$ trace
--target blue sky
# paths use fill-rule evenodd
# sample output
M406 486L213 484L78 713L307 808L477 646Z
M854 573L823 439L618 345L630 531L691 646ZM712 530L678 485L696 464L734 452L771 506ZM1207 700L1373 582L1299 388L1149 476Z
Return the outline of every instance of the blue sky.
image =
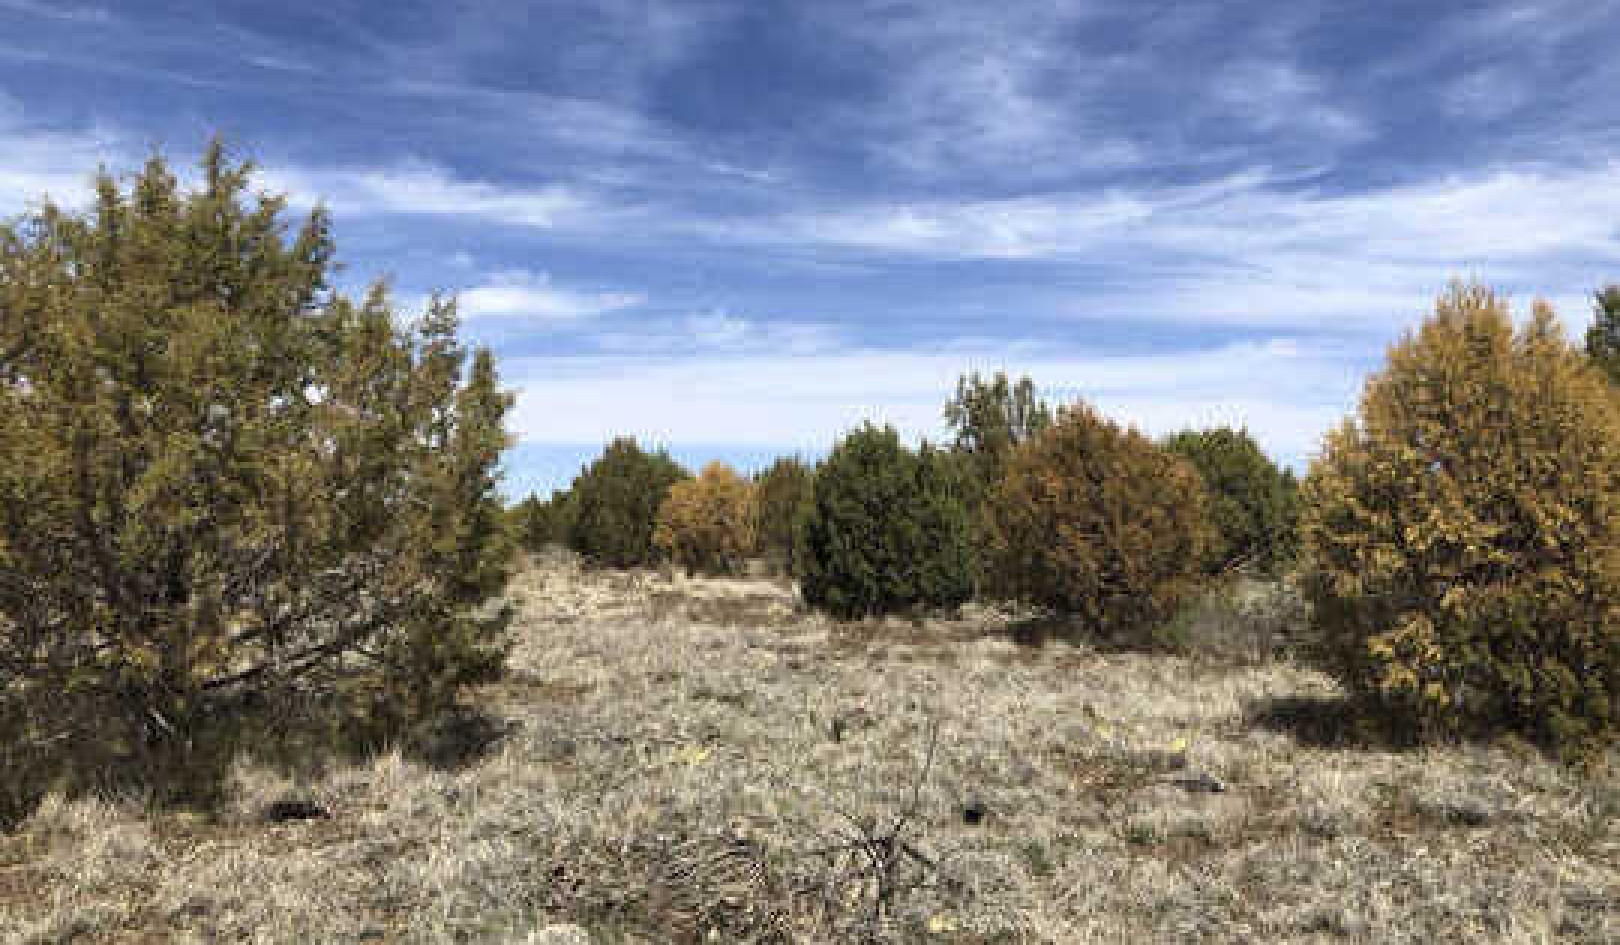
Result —
M82 200L95 167L132 171L154 147L187 164L215 131L261 164L263 186L333 208L345 278L357 286L386 274L406 307L436 288L460 293L468 337L493 346L518 397L507 487L514 494L563 483L613 434L636 434L695 464L714 456L752 467L779 453L816 454L863 418L893 423L913 437L941 433L940 407L963 370L1027 372L1056 401L1083 397L1153 433L1216 423L1246 424L1277 457L1303 470L1323 431L1353 408L1362 380L1451 277L1477 277L1510 293L1519 307L1546 296L1575 333L1590 322L1589 291L1620 276L1620 63L1620 5L1589 0L1180 2L1145 0L851 0L594 0L590 2L72 2L0 0L0 214L20 213L46 193L62 203Z

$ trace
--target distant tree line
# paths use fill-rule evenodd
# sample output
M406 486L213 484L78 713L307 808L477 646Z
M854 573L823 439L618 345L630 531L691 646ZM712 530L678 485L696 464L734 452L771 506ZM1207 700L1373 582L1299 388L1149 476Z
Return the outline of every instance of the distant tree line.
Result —
M1213 581L1235 574L1294 575L1314 610L1315 657L1367 700L1431 732L1507 727L1577 751L1612 740L1620 653L1620 439L1616 413L1620 374L1620 286L1602 289L1583 350L1566 341L1550 310L1538 302L1529 325L1515 333L1501 299L1481 286L1458 284L1441 297L1430 320L1391 350L1389 367L1369 380L1358 416L1328 436L1304 483L1272 461L1244 429L1183 430L1155 442L1080 403L1049 406L1029 379L965 374L943 410L950 441L910 448L891 427L849 430L817 465L784 458L750 484L713 466L690 484L663 454L634 453L634 466L593 463L565 493L519 504L526 544L557 540L607 564L670 559L695 572L734 573L747 551L798 580L806 602L842 618L937 611L974 599L1016 601L1069 616L1099 638L1162 644L1173 616ZM584 520L567 511L582 494L639 496L621 515ZM596 482L602 476L665 484L656 496ZM606 557L593 549L627 544L636 552Z

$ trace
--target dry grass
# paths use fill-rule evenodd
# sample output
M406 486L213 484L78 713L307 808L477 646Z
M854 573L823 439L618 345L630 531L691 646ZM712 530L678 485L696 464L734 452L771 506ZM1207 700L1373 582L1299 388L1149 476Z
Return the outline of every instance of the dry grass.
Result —
M884 621L850 627L798 612L790 590L764 581L693 581L656 575L591 574L558 557L525 572L511 591L525 613L509 679L479 694L481 704L515 724L490 752L458 770L435 770L392 753L295 782L251 759L236 766L227 807L209 815L147 810L135 800L50 798L17 832L0 838L0 939L9 942L192 941L570 941L534 930L574 922L600 941L848 941L873 930L875 872L894 882L875 932L888 940L957 942L1210 941L1610 942L1620 938L1620 796L1611 773L1586 777L1505 745L1404 750L1333 743L1339 694L1325 678L1280 660L1175 657L1016 644L1005 621L978 610L954 621ZM287 796L314 801L331 817L267 824L260 812ZM886 870L872 867L870 841L894 835ZM1195 790L1194 773L1219 780L1221 793ZM982 822L966 823L966 806L983 806Z

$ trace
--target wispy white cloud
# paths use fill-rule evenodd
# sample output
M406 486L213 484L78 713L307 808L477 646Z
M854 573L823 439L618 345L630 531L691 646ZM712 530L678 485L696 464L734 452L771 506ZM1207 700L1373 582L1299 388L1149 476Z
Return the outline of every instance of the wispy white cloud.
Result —
M110 24L116 19L108 8L68 3L44 2L40 0L0 0L0 10L29 15L84 24Z
M830 4L806 8L816 28L871 56L884 83L872 100L853 102L831 117L850 128L889 169L924 180L975 173L994 176L1012 173L1022 179L1133 166L1143 157L1139 143L1097 119L1089 105L1126 59L1077 61L1065 43L1101 5L1094 2L1052 2L1032 4L862 4L858 17Z
M1297 63L1281 58L1239 59L1225 68L1211 85L1216 109L1239 118L1258 131L1298 133L1306 132L1338 142L1360 139L1369 134L1364 119L1332 100L1323 81L1307 72Z
M634 325L605 326L586 339L591 346L611 355L668 356L678 354L695 356L790 355L796 356L827 352L839 347L847 341L835 326L823 323L796 321L781 318L761 319L734 314L724 309L715 309L672 319L637 318Z
M280 72L315 74L321 70L307 62L284 55L260 54L253 54L245 57L246 62L264 69Z
M289 193L301 200L324 199L337 215L367 216L412 215L467 218L505 225L547 229L577 223L598 208L590 196L564 183L538 186L508 185L462 177L432 162L411 160L381 167L333 168L284 166L267 168L263 178L271 189Z
M94 174L99 166L106 165L115 169L126 162L133 152L123 135L103 127L66 131L42 128L28 122L20 101L0 89L0 216L14 215L35 207L44 199L71 206L81 203L91 195Z
M499 319L528 326L553 326L584 322L606 314L637 306L647 299L642 293L620 291L583 291L554 284L548 274L516 270L492 274L486 281L458 293L460 313L468 319Z
M790 215L775 221L777 237L951 258L1073 258L1106 249L1157 248L1265 260L1280 252L1352 254L1375 260L1481 260L1530 257L1560 251L1615 252L1620 240L1610 222L1620 207L1620 161L1583 168L1523 168L1381 190L1342 194L1289 189L1262 172L1250 172L1202 185L1064 193L996 200L878 204ZM773 230L758 223L737 232L763 239ZM1576 204L1587 209L1577 216L1568 211Z
M1138 320L1313 327L1386 327L1391 320L1404 322L1448 278L1477 276L1518 291L1559 294L1572 285L1594 284L1620 265L1620 161L1575 168L1528 166L1379 190L1340 194L1293 187L1260 171L1193 186L1064 193L1000 200L884 203L790 213L775 219L704 224L715 239L816 245L858 253L942 260L1015 260L1113 266L1125 289L1080 291L1064 308Z

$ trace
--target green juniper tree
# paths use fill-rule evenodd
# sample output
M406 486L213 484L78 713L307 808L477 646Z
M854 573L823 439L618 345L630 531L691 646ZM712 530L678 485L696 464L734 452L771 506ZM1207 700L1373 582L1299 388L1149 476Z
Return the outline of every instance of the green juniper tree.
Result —
M466 369L453 301L434 299L415 331L402 330L381 284L357 302L331 289L334 249L327 213L318 207L292 229L283 198L251 192L252 165L232 162L217 141L204 154L198 186L183 189L160 156L125 185L102 173L91 209L79 215L51 205L0 230L0 692L22 721L4 728L9 747L106 743L119 758L176 747L193 751L203 729L238 705L292 690L356 692L424 712L500 667L505 614L480 608L502 588L508 560L494 484L511 397L498 389L492 357L481 350Z
M1620 384L1620 285L1610 285L1595 293L1595 322L1588 330L1585 341L1586 352L1613 383Z
M877 428L867 424L842 438L816 472L811 499L798 521L797 567L806 602L839 617L847 618L957 605L971 598L973 566L971 532L956 478L940 451L925 444L920 453L904 447L893 427Z
M1209 513L1216 532L1207 560L1207 570L1217 574L1245 562L1270 572L1292 559L1298 546L1298 485L1291 473L1281 469L1267 456L1248 431L1222 427L1198 431L1186 430L1166 438L1165 447L1189 460L1199 472L1210 496Z
M974 534L973 549L985 548L985 504L990 490L1004 475L1009 457L1016 448L1049 427L1054 419L1050 406L1037 396L1032 380L1026 376L1012 383L1005 372L996 372L989 380L976 373L959 376L955 395L944 405L944 417L953 434L952 449L937 459L952 467ZM987 571L988 561L982 554L974 554L975 593L996 593L994 575Z
M532 494L512 507L508 512L510 528L517 543L529 552L539 552L549 545L567 544L571 509L571 493L567 490L559 490L544 500Z
M971 457L976 480L987 485L998 479L1012 450L1052 424L1052 410L1037 396L1032 380L1026 376L1013 383L999 370L991 379L984 379L976 372L959 378L955 395L944 407L945 418L954 435L954 449Z
M756 478L758 493L758 512L757 541L759 554L779 573L796 575L795 542L795 528L803 509L811 500L815 470L796 457L781 457Z
M602 454L576 477L570 490L572 509L568 545L593 563L607 567L626 568L650 566L659 556L653 542L657 513L671 486L691 476L662 449L650 453L642 449L632 437L618 437L609 443Z

